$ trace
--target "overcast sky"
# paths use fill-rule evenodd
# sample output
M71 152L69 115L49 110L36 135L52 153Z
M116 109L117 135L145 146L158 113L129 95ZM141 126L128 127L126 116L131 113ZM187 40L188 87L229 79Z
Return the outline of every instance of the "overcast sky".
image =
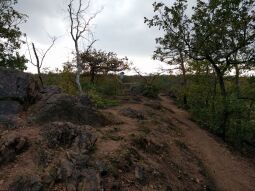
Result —
M165 65L157 61L151 59L153 52L155 49L155 38L159 36L160 32L156 29L149 29L145 23L144 25L144 16L149 18L153 16L153 10L152 3L156 0L92 0L91 12L98 10L103 6L103 11L98 15L94 21L93 27L94 37L99 40L95 43L95 48L101 49L107 51L111 51L115 52L121 57L126 56L133 62L135 66L146 72L155 72L160 67ZM73 49L73 43L69 34L69 26L67 14L67 8L68 0L19 0L16 7L19 11L28 15L29 17L27 22L21 26L22 32L26 33L30 41L33 41L37 47L44 49L48 47L50 43L50 39L48 38L48 34L59 37L56 44L46 58L44 66L52 69L61 68L63 62L73 59L71 53ZM28 64L28 71L36 71L34 66ZM171 4L174 0L163 0ZM194 0L188 1L192 3Z

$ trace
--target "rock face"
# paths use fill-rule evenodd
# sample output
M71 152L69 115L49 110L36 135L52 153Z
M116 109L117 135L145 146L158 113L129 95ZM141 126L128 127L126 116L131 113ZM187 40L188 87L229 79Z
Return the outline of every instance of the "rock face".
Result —
M5 134L7 135L2 135L0 138L0 165L4 164L13 160L14 160L17 155L21 153L27 148L28 144L27 138L23 137L13 134Z
M67 123L61 122L55 122L47 125L42 129L42 134L47 143L49 148L57 148L61 147L68 148L72 147L79 152L84 152L82 153L92 150L97 140L95 135L93 132L93 128L89 126L78 126L71 123L65 122Z
M15 126L15 119L17 114L28 107L30 104L34 103L38 96L39 92L39 88L36 81L35 81L33 77L29 74L14 70L4 69L0 69L0 80L1 78L0 85L0 124L4 125L5 126Z
M106 121L104 117L92 107L90 100L84 96L78 97L68 95L61 92L61 91L50 89L43 92L41 99L32 109L33 116L32 117L36 123L43 124L56 121L71 122L75 124L84 125L103 125Z
M11 191L42 191L43 186L41 182L41 180L39 176L31 175L27 175L23 176L20 176L16 177L16 178L11 185L10 185L8 190Z
M0 69L0 80L1 78L0 85L0 99L1 101L6 100L14 100L20 103L20 104L24 104L33 102L36 96L37 96L39 92L39 88L36 81L33 78L30 74L29 74L14 70L2 69Z
M19 102L15 101L8 100L6 101L0 101L0 115L6 115L17 114L22 111L22 106Z
M66 190L71 191L100 191L100 175L98 171L92 168L88 168L88 164L91 157L91 153L95 146L97 138L95 130L89 126L80 126L69 123L59 122L55 122L47 125L42 128L41 133L45 142L47 143L47 149L56 150L60 148L65 149L65 154L57 157L46 169L42 179L45 186L53 184L57 182L63 184Z

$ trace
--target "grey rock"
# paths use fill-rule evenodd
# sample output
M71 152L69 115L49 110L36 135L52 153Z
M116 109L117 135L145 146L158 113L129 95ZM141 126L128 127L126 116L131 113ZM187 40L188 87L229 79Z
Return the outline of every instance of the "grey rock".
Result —
M135 110L131 108L124 108L126 109L122 109L120 112L121 114L127 117L132 118L138 119L140 120L144 120L145 118L142 112Z
M81 181L79 182L78 186L77 191L100 191L101 189L101 180L99 175L95 170L91 169L87 169L82 172L82 177L83 177Z
M94 147L95 144L97 140L97 138L94 131L92 127L88 126L80 126L67 122L52 122L54 123L47 124L42 130L42 134L44 138L47 142L49 147L52 148L64 147L68 148L73 147L73 150L81 153L85 153L91 151Z
M17 114L22 111L23 107L22 106L19 102L15 101L8 100L6 101L0 101L0 115L6 115Z
M5 98L9 98L23 100L24 102L24 99L27 95L27 86L29 82L29 75L22 72L16 71L14 70L0 69L0 76L1 80L0 85L0 97L1 99Z
M21 103L28 104L34 101L39 92L39 87L37 83L32 76L32 75L22 72L14 70L6 69L2 69L1 67L0 72L0 80L1 78L0 85L0 100L13 100L17 101Z
M102 177L107 175L109 170L109 169L106 163L105 163L101 161L96 161L96 165L97 169Z
M66 180L71 178L73 174L75 169L74 166L69 160L65 159L61 159L59 162L57 170L57 179L60 180Z
M106 120L105 119L102 115L89 105L85 105L80 102L79 98L65 94L61 93L62 94L56 94L52 95L45 100L46 99L43 99L36 104L32 109L33 114L36 122L40 124L57 121L71 122L76 124L93 125L100 125L104 124Z
M28 144L27 138L19 136L20 135L11 134L7 134L0 137L0 165L1 165L14 160L17 155L23 152L27 148Z
M16 128L18 125L16 119L18 115L17 114L26 109L38 99L39 91L39 87L36 80L34 79L32 75L22 72L14 70L0 68L0 80L1 78L0 85L0 125L9 128Z
M17 116L13 115L0 115L0 125L5 128L11 129L16 128L18 127L17 118Z
M15 180L11 183L8 190L11 191L42 191L43 187L43 185L39 176L35 175L20 175L22 176L17 176Z
M66 182L66 187L67 191L77 191L76 186L76 182L72 181L67 183Z
M63 92L62 89L56 86L47 86L43 88L40 92L42 94L46 95L50 95L59 94Z

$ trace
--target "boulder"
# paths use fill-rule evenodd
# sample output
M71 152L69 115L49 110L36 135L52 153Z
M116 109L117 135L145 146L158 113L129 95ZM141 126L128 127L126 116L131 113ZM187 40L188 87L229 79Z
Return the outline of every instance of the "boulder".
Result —
M14 127L18 126L16 122L17 114L18 114L25 109L27 109L29 105L33 104L37 100L39 93L39 87L36 80L34 80L33 76L29 74L15 70L5 69L0 68L0 79L1 77L0 86L0 125L6 127Z
M37 96L39 92L39 87L36 80L35 81L31 74L26 73L15 70L5 69L0 68L0 80L1 78L0 85L0 99L1 101L6 100L13 100L17 101L21 104L28 104L35 101L35 99Z
M0 115L6 115L17 114L22 111L22 106L19 102L15 101L7 100L5 101L0 101Z
M0 127L9 128L7 129L16 128L18 127L18 119L16 115L0 115Z
M14 180L9 186L8 190L11 191L42 191L43 189L43 185L39 176L35 175L18 175Z
M106 121L102 114L101 114L93 108L91 103L88 98L71 96L63 93L50 94L46 93L48 94L43 95L41 100L33 106L32 111L32 117L35 122L41 124L57 121L70 122L81 125L103 125Z
M14 160L17 155L23 152L27 148L28 144L27 138L25 137L20 136L16 134L12 134L6 133L7 134L3 134L0 138L0 165L1 165Z
M95 133L92 127L88 126L80 126L67 122L52 122L54 123L47 124L42 130L42 134L47 143L49 148L57 148L62 147L69 148L73 147L75 151L84 153L88 152L93 149L97 140Z
M98 172L92 169L86 169L81 173L82 177L81 181L78 184L78 186L77 191L98 191L102 190L101 187L101 181L100 176Z

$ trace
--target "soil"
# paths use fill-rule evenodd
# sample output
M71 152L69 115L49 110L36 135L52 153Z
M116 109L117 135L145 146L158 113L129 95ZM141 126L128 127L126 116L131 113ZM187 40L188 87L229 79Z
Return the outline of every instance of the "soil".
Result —
M91 154L90 166L100 170L101 174L100 186L105 190L143 191L155 191L184 190L191 191L208 190L231 191L250 191L255 190L255 167L252 159L248 159L236 153L231 152L229 147L192 121L189 113L177 107L174 102L170 97L161 95L158 99L151 100L147 98L141 97L139 101L134 101L131 97L122 101L122 103L118 106L99 111L112 122L106 126L95 128L97 136L97 141L95 150ZM21 129L11 129L7 133L17 133L28 138L30 146L26 151L17 156L15 160L7 164L0 167L0 191L7 191L9 185L17 175L25 173L38 175L43 169L37 165L34 158L36 150L38 146L38 140L43 141L40 132L41 127L32 124ZM133 113L137 112L139 117L131 117L127 115L123 115L123 111L128 110ZM60 184L59 184L49 190L68 190ZM25 120L26 116L24 113L21 117Z
M241 190L250 191L255 190L255 172L254 163L251 163L251 161L237 154L232 153L225 144L219 141L214 137L204 130L198 127L195 123L191 121L189 113L181 109L177 108L173 101L161 96L162 100L162 104L166 107L170 109L175 112L171 116L176 125L181 128L184 136L184 140L186 144L201 161L206 168L210 176L214 180L217 190L228 191L237 191Z

